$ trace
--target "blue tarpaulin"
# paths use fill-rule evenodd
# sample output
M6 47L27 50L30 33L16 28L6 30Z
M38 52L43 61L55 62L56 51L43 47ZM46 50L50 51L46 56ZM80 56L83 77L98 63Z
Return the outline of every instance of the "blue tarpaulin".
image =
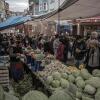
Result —
M22 24L32 19L31 18L30 16L13 16L9 18L5 21L1 23L0 24L0 30L2 30L12 27Z

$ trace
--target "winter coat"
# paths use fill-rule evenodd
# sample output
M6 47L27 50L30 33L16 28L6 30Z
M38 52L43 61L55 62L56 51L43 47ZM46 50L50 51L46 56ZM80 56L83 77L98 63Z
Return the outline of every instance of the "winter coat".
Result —
M64 57L64 46L61 42L57 50L57 53L56 58L61 61L63 61Z
M76 60L83 60L85 56L86 52L86 45L84 41L76 42L78 41L74 42L73 47L73 54ZM76 49L79 49L80 51L81 52L76 52Z

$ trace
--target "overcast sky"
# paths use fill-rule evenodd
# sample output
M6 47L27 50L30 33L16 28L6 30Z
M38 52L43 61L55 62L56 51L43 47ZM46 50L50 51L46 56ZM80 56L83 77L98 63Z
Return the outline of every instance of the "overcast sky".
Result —
M23 10L28 8L28 0L5 0L9 3L10 7L10 10L13 11L21 11L19 12L25 11Z

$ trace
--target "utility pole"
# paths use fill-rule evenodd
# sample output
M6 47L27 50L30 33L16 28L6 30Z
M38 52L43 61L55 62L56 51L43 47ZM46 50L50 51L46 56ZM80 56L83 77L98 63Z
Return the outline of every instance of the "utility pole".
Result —
M58 29L59 27L60 29L60 0L58 0ZM58 34L59 32L59 28L58 30Z

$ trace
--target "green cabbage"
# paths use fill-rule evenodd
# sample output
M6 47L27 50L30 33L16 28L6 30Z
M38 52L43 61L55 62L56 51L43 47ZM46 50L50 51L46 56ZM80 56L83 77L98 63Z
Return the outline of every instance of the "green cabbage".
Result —
M82 100L94 100L94 99L89 97L83 96L82 95Z
M61 74L58 72L54 72L53 75L53 79L56 80L60 80L61 78Z
M61 87L64 88L68 88L69 86L69 82L67 80L63 79L61 79L60 84L61 82Z
M76 97L80 99L82 98L82 91L78 91L80 90L76 91Z
M52 76L48 76L47 79L47 84L51 84L53 80L53 77Z
M68 79L70 82L74 82L75 81L75 77L73 75L69 75Z
M68 86L65 90L65 93L67 89L71 94L75 96L76 94L77 89L78 90L77 86L72 83L69 83L69 88Z
M85 86L85 81L83 80L78 80L76 83L77 87L82 88L86 87Z
M5 91L4 96L6 98L4 100L19 100L18 98L8 93L6 93ZM3 100L3 99L2 100Z
M75 79L76 83L78 80L82 80L84 79L80 76L79 76Z
M62 73L61 76L62 78L67 79L68 79L68 74L66 73Z
M34 90L36 91L31 91L26 94L22 99L23 100L48 100L48 97L41 92L39 91Z
M68 94L63 91L57 91L48 99L51 100L73 100L72 96Z
M82 68L81 73L82 78L86 80L92 77L92 75L87 71L89 70L83 69Z
M92 73L94 77L100 77L100 70L99 69L95 69Z
M4 98L4 91L1 85L0 88L0 100L3 100Z
M98 93L95 94L95 100L100 100L100 90L96 92Z
M95 99L90 96L85 94L84 94L82 96L82 100L93 100Z
M100 88L100 78L98 77L91 77L90 79L86 81L86 84L89 84L96 88Z
M51 84L53 88L57 88L60 87L60 81L56 80L53 80Z
M80 76L80 71L78 70L79 71L75 71L71 74L75 75L73 76L76 77Z
M93 94L97 91L96 90L93 86L89 85L86 85L84 91L85 92L92 95Z

